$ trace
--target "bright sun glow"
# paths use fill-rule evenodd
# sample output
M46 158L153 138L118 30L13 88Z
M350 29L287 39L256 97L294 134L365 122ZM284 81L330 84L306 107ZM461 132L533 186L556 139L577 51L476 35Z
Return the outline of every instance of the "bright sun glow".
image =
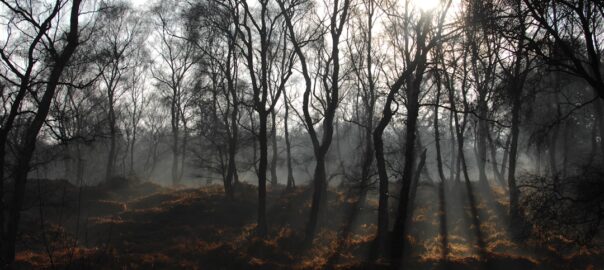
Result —
M441 2L441 0L414 0L416 6L422 10L424 11L428 11L436 9L440 4Z

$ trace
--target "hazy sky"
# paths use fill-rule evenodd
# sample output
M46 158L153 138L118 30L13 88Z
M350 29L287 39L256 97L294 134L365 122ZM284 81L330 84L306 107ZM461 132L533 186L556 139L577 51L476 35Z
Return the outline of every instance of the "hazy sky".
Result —
M143 0L131 0L129 1L134 4L132 5L135 7L141 7L146 4L149 4L153 1Z
M423 9L430 9L435 7L439 5L441 2L440 0L415 0L414 2ZM134 5L136 7L144 7L145 4L149 4L153 1L145 0L130 0Z

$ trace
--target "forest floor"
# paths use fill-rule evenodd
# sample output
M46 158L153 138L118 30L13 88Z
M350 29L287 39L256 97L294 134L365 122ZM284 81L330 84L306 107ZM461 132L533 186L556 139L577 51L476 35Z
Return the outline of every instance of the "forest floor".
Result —
M328 191L327 206L321 216L320 229L311 248L303 248L301 233L308 217L311 192L306 186L285 193L282 186L269 190L267 216L269 224L269 236L263 240L255 235L257 198L256 187L241 184L233 199L227 198L219 186L173 189L150 183L138 183L120 187L86 187L81 189L61 180L34 180L28 183L28 204L24 210L18 244L17 265L19 269L310 269L377 269L388 266L383 258L370 265L365 264L375 231L377 201L370 192L366 204L350 222L350 210L356 199L335 188ZM519 242L510 239L505 219L506 205L504 191L495 189L475 196L477 219L473 219L464 186L446 188L446 200L439 204L438 187L430 184L419 185L408 241L410 247L405 264L407 269L604 269L604 253L601 245L583 246L572 245L559 239L546 244L531 240ZM445 218L447 226L441 226Z

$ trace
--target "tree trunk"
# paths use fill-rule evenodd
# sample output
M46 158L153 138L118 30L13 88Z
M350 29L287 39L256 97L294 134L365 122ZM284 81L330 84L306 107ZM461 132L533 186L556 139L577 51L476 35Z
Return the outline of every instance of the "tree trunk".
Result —
M426 65L422 64L415 73L416 77L413 82L408 84L407 95L407 119L404 164L403 172L401 180L402 184L399 196L398 208L393 230L392 237L391 263L392 269L399 269L401 265L404 252L406 227L408 214L411 210L409 208L410 192L412 181L414 174L420 172L414 172L415 151L416 143L416 130L419 111L419 94L423 71Z
M439 114L440 96L441 92L441 88L440 79L437 74L437 83L436 104L434 107L434 118L433 123L435 143L436 152L437 168L439 177L441 183L444 183L446 178L444 174L441 150L440 137Z
M76 183L81 186L83 185L84 177L85 163L84 159L82 155L81 147L80 143L76 143Z
M437 72L436 77L437 94L436 92L436 103L434 109L434 118L433 123L435 142L437 165L438 173L440 180L438 184L439 212L439 231L441 239L441 261L446 264L449 251L448 250L447 214L445 192L445 186L446 178L444 174L440 140L439 111L441 91L441 82L439 74ZM454 150L452 153L451 161L453 161ZM453 162L451 162L451 168L453 168ZM451 177L453 176L453 172L451 169ZM452 148L455 144L451 144Z
M172 176L172 183L174 187L180 184L178 180L179 172L179 157L180 159L179 150L180 146L179 139L180 136L179 131L180 122L178 114L179 114L177 106L175 99L176 99L176 95L174 95L171 107L171 115L172 137L172 166L171 170Z
M114 104L112 96L110 96L109 112L109 126L110 131L109 138L109 150L107 158L107 162L105 178L106 181L110 181L113 176L115 176L115 170L116 148L117 147L116 142L117 133L116 126L116 122L114 108Z
M179 150L180 146L179 142L178 135L173 135L172 156L172 167L171 171L172 175L172 182L173 186L176 186L180 184L178 180L180 165L179 167L180 152ZM173 131L173 134L178 134L178 131Z
M494 142L490 132L487 135L488 142L490 147L491 161L491 166L493 171L494 177L504 189L507 187L504 179L503 176L499 170L499 167L497 163L497 149Z
M225 73L225 76L227 81L227 85L232 105L232 110L230 116L230 125L228 143L228 164L226 180L224 184L224 188L226 193L230 198L234 197L235 184L238 178L237 173L236 159L238 144L238 125L237 123L239 115L239 101L237 93L237 88L235 84L236 77L231 70L236 70L237 66L237 62L234 58L235 52L235 39L237 39L237 32L234 33L228 32L229 39L229 43Z
M509 200L510 204L509 209L510 221L510 225L514 237L519 237L521 233L518 229L523 230L523 222L519 207L519 192L516 185L515 172L516 174L517 153L519 137L520 111L521 107L521 97L520 93L513 93L512 121L511 137L508 178ZM514 90L518 92L520 88Z
M291 144L289 136L289 129L288 125L289 117L289 106L286 91L283 91L284 97L285 106L284 127L284 132L286 148L287 162L287 185L286 190L292 190L295 186L295 180L293 174L292 158L291 149Z
M268 154L267 133L267 119L268 113L264 111L259 111L259 136L258 136L260 151L260 157L258 169L258 201L258 228L257 232L259 236L264 237L267 233L266 208L266 183Z
M181 160L180 161L180 165L177 178L177 183L181 183L183 178L185 169L186 161L186 155L187 151L186 151L188 143L188 130L187 123L188 122L184 121L184 116L182 116L183 118L183 129L181 151L180 156Z
M421 172L425 166L427 147L426 149L425 147L420 156L420 161L417 165L415 171L416 172L413 177L411 184L409 199L409 206L408 204L409 212L409 217L411 217L407 219L407 223L406 227L409 227L410 223L410 218L412 217L414 208L415 208L415 203L417 192L419 186L419 182L421 177Z
M503 178L505 179L505 173L507 168L506 165L508 164L509 154L509 150L511 142L511 136L507 136L506 142L504 150L502 162L500 171Z
M276 121L276 114L274 108L271 112L272 127L271 130L272 149L271 166L271 185L274 189L278 184L277 173L278 150L277 148Z
M309 220L305 232L305 241L307 245L312 243L315 234L318 221L319 212L321 204L322 206L323 195L325 192L327 187L326 182L326 171L325 164L324 155L317 156L314 178L313 186L314 190L313 194Z
M236 89L234 87L230 88L229 86L233 101L233 110L231 114L230 132L228 140L228 148L229 154L226 180L224 184L225 191L228 196L232 198L234 195L234 189L235 179L237 174L236 161L236 156L238 144L238 127L237 123L238 113L238 109Z
M389 104L386 104L384 108L384 113L382 119L374 131L373 137L377 170L378 170L379 184L378 220L377 221L376 248L379 250L384 246L389 228L389 207L388 200L389 196L388 192L389 188L389 182L384 153L383 139L382 135L393 114L390 110Z
M456 146L455 148L456 142L455 134L454 121L454 114L453 110L451 110L449 116L450 117L449 121L450 141L450 145L449 145L451 153L450 160L450 173L449 171L450 179L452 182L455 176L455 170L457 162L456 159ZM451 104L455 101L454 100L450 100Z
M134 160L135 150L137 135L137 128L135 122L133 121L132 140L130 150L130 174L132 175L136 175L136 172Z
M476 136L477 136L477 161L479 173L479 181L481 185L486 186L487 182L486 168L487 154L487 141L488 125L486 121L487 115L487 109L488 109L486 104L481 104L483 105L479 105L480 110L479 113L478 128ZM486 101L481 101L481 103L486 103Z

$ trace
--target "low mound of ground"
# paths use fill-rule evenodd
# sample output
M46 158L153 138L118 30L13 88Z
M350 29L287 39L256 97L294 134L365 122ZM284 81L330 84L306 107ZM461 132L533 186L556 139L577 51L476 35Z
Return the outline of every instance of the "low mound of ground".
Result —
M280 188L268 191L267 217L270 229L267 237L261 238L256 235L257 189L245 184L239 185L233 199L225 196L220 186L210 186L194 189L169 189L150 183L132 183L124 185L77 188L64 181L32 180L29 186L29 207L25 212L17 259L19 268L122 269L325 269L375 269L386 268L385 258L380 258L374 264L366 265L368 255L376 229L376 194L369 194L367 202L355 215L350 215L356 198L343 191L330 190L326 197L326 206L320 217L320 227L312 247L304 248L302 234L309 213L311 189L304 187L287 192ZM504 191L476 193L477 218L473 219L465 188L461 186L447 187L445 197L439 204L438 189L433 185L420 185L408 237L407 269L601 269L604 264L600 249L593 247L580 247L563 251L531 241L518 242L511 240L506 229Z

